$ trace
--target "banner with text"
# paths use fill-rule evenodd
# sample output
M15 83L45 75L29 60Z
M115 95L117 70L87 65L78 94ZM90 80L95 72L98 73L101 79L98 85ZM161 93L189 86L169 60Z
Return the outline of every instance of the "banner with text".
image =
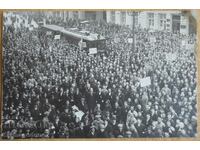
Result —
M150 85L151 84L151 80L150 77L144 77L146 78L139 79L139 80L141 87L145 87Z
M60 39L60 35L55 35L54 39L56 39L54 40Z
M89 48L89 55L92 55L97 53L97 48Z

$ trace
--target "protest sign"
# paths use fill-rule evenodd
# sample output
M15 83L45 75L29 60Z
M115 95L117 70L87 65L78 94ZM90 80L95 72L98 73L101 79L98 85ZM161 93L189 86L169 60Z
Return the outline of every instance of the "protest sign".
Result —
M54 40L60 39L60 35L55 35L54 39L56 39Z
M89 55L92 55L97 53L97 48L89 48Z
M78 118L80 119L78 120L81 120L84 114L85 113L80 110L79 109L76 105L73 105L72 108L75 112L75 116Z
M141 87L145 87L150 85L151 83L150 77L144 77L146 78L139 79L139 80Z
M84 42L80 41L78 44L80 48L80 49L85 48L87 47L86 42Z
M29 27L29 31L32 31L33 29L33 27Z
M84 114L85 113L81 111L77 111L76 113L75 111L75 115L78 119L79 117L79 120L81 120Z
M133 43L133 38L128 38L128 43Z
M182 40L181 44L183 45L181 46L185 46L186 44L186 40Z

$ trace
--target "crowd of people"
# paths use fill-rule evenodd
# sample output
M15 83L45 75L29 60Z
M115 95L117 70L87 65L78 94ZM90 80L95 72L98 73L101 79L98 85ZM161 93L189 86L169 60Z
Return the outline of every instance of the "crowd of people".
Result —
M4 26L3 40L4 72L2 133L2 137L7 139L26 138L128 138L151 137L193 137L197 135L197 91L196 60L194 48L189 50L180 44L185 39L194 44L197 41L195 35L181 35L181 34L162 31L155 31L151 32L146 29L135 28L135 47L133 50L133 45L127 42L128 38L132 37L132 31L129 27L106 23L100 23L93 20L85 29L97 33L106 37L110 37L106 43L106 54L98 54L94 56L88 55L88 52L82 50L76 45L69 42L64 38L57 40L52 36L47 35L45 31L37 29L30 31L26 27L21 27L16 30L12 25ZM150 76L151 82L150 86L141 87L140 79ZM176 57L172 60L166 58L169 53ZM69 27L76 27L78 23L74 23ZM76 112L82 112L82 117L78 116ZM155 39L151 41L151 36Z

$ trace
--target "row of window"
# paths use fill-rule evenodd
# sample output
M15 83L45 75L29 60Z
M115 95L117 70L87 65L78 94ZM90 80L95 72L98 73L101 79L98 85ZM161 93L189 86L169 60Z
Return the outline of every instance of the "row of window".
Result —
M160 13L158 14L159 20L159 24L160 28L164 29L164 30L170 27L169 22L170 24L170 19L167 19L166 14L162 13ZM149 28L154 27L155 23L155 13L149 13L147 14L148 20L148 26L151 27ZM121 24L126 24L126 12L121 12L120 15L120 20ZM115 12L111 12L111 20L114 24L116 21L116 17L115 19L116 15ZM173 21L175 19L176 21L180 21L180 15L173 15L173 19L172 17ZM135 24L138 24L138 15L136 14L135 20ZM181 26L179 27L183 29L187 27L185 25L181 25Z
M166 14L159 14L160 26L161 27L167 28L166 27L166 22L171 20L167 19L166 21ZM154 13L148 13L148 18L149 26L152 27L154 26ZM122 24L126 24L126 12L121 12L120 15L120 21ZM116 20L114 19L116 19L115 16L115 12L111 12L111 20L114 24ZM138 21L138 17L136 15L135 20L136 25Z
M159 14L159 26L162 28L166 29L167 23L167 21L171 21L168 19L166 19L166 14ZM149 27L153 27L154 25L154 21L155 23L154 18L154 13L148 13L148 21Z
M126 23L126 12L120 12L120 20L121 24L125 25ZM116 22L115 13L116 12L111 12L111 20L114 24ZM138 15L136 12L135 17L135 24L138 24Z

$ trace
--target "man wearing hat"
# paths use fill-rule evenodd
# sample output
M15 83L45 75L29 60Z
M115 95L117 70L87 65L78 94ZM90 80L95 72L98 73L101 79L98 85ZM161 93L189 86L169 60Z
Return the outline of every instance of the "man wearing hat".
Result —
M78 129L75 131L76 138L85 138L86 137L86 133L84 128L84 124L85 123L81 122L80 121Z
M129 129L127 132L126 130L125 137L128 138L132 138L132 133Z
M92 123L93 126L94 124L95 129L98 130L99 130L100 126L100 124L104 124L104 122L101 118L101 115L97 115L96 114L95 119Z
M88 110L88 106L85 100L85 97L81 97L80 101L77 106L78 106L79 110L80 110L84 112L86 112Z
M123 124L118 124L117 127L117 129L113 131L114 133L114 135L116 138L120 136L124 137L125 135L124 127Z
M97 132L97 136L96 134L97 138L107 138L108 136L108 135L105 129L105 125L104 124L100 124L100 127L98 128L100 128Z

